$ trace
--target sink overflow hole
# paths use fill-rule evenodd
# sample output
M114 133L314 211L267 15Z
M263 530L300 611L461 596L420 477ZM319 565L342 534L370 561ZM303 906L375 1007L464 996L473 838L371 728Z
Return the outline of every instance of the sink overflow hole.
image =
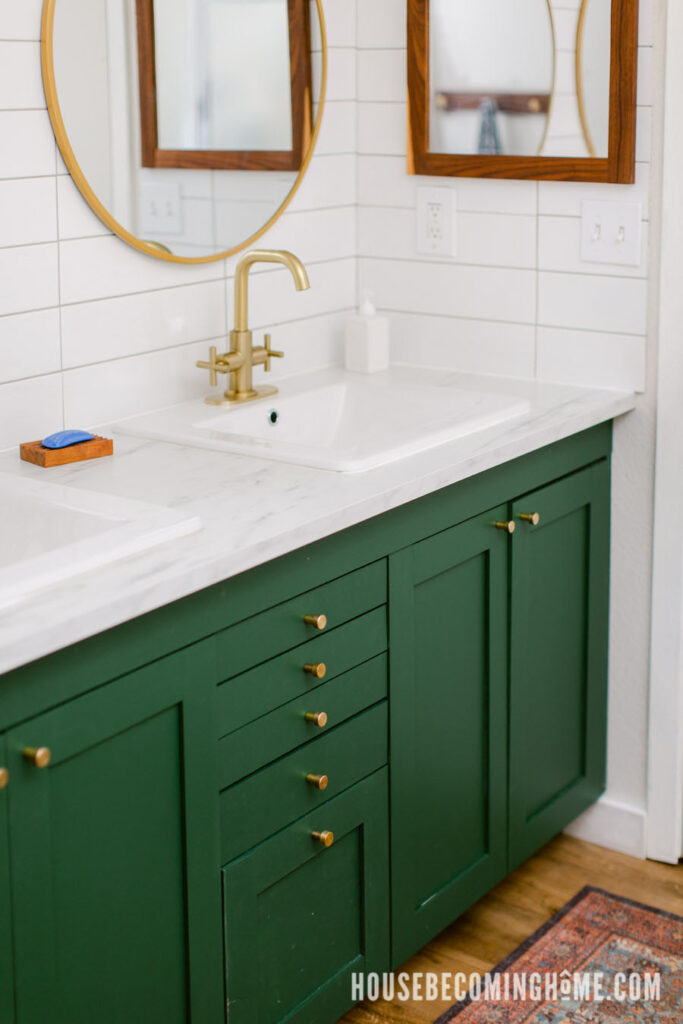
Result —
M271 410L269 414L269 422L273 425L277 424L279 418L279 414L277 410Z

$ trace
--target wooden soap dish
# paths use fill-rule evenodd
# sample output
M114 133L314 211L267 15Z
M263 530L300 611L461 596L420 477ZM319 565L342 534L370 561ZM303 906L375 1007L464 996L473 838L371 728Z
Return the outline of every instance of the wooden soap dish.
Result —
M96 436L91 440L60 449L50 449L43 446L42 441L20 444L20 450L21 460L46 468L112 455L114 450L113 440L98 436Z

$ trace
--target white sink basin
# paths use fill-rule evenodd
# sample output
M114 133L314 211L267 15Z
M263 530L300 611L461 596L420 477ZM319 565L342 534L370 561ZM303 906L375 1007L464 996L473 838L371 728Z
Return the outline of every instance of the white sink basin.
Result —
M31 478L0 473L0 609L17 603L40 589L201 529L200 520L157 506L86 491Z
M316 372L281 382L279 395L239 406L211 407L197 400L117 423L113 429L123 433L342 472L365 471L468 435L527 413L530 403L510 396L450 386L444 373L399 367L369 376L338 370Z

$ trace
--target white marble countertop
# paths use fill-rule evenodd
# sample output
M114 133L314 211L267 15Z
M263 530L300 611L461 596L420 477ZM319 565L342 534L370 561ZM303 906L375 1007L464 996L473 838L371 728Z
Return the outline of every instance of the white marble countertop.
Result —
M45 470L20 462L17 450L0 453L0 471L24 475L110 495L156 503L201 517L202 531L44 589L3 612L0 617L0 670L1 674L393 508L630 411L636 406L634 394L446 372L442 375L458 387L479 388L528 399L532 410L523 417L381 468L358 474L343 474L114 434L115 457Z

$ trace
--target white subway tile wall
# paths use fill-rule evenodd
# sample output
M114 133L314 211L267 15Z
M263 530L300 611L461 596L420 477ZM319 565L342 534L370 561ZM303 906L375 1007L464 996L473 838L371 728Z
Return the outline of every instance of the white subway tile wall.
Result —
M653 90L653 4L641 0L637 183L630 187L442 178L437 184L456 190L457 255L452 258L420 257L415 250L415 190L432 181L406 175L405 0L324 0L330 49L329 96L318 147L306 178L289 210L263 239L263 244L291 248L309 264L313 291L297 295L284 271L255 270L250 314L256 328L277 327L276 340L289 357L276 368L279 375L339 360L344 318L366 290L391 317L395 358L433 365L610 387L645 387L648 234ZM142 256L114 237L91 212L72 183L54 143L40 82L39 48L41 0L0 0L0 323L0 449L63 425L92 427L105 420L201 394L207 385L193 363L209 344L224 339L231 320L231 283L237 258L209 265L176 266ZM579 262L581 201L594 198L642 202L644 223L642 261L637 269ZM200 238L202 189L198 176L193 232Z
M202 395L208 390L208 378L193 366L211 344L221 344L230 328L234 269L238 258L196 266L173 265L139 254L110 233L89 208L73 184L58 153L47 114L41 80L39 44L42 0L0 0L0 251L0 449L38 438L62 426L94 427L105 421ZM286 270L254 269L250 314L256 329L274 327L274 342L288 357L276 366L273 377L340 361L344 319L357 302L356 183L356 5L348 0L324 0L330 50L328 96L319 148L292 207L258 244L292 249L308 264L313 291L296 294ZM198 187L186 192L197 213L191 220L193 237L202 238L202 175L193 176Z
M456 190L456 255L450 259L415 254L415 188L434 181L406 175L405 0L358 0L358 232L360 293L368 292L392 318L395 359L411 360L418 350L423 363L484 372L540 377L569 383L641 390L645 387L648 274L649 168L652 142L653 64L653 6L650 0L641 0L637 164L637 183L633 186L439 179L438 185ZM641 265L635 268L582 263L580 259L580 218L583 199L641 201L644 223ZM564 15L575 26L577 1L554 4L558 19Z

